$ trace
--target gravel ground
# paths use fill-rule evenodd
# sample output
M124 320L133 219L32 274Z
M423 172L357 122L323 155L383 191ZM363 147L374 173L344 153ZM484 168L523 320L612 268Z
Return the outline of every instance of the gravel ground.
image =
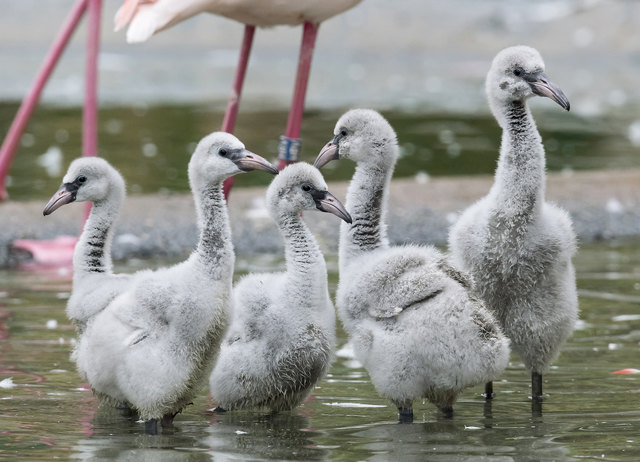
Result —
M576 172L570 174L554 173L548 175L547 197L569 211L573 217L575 229L581 242L640 236L640 170ZM414 242L441 245L446 243L448 228L457 219L457 213L486 193L492 184L491 176L396 180L392 182L388 218L390 239L394 243ZM197 240L197 229L191 195L173 194L136 196L128 198L116 227L113 255L116 260L135 258L178 258L188 255ZM17 239L50 239L60 235L76 235L80 225L83 207L73 204L66 206L45 218L41 212L48 198L41 201L0 203L0 267L11 266L30 257L12 247L12 242ZM264 187L233 190L229 206L236 252L242 256L283 251L281 240L264 207ZM304 215L326 253L337 253L339 219L326 214L310 212ZM344 199L347 183L329 184L331 190L338 198Z

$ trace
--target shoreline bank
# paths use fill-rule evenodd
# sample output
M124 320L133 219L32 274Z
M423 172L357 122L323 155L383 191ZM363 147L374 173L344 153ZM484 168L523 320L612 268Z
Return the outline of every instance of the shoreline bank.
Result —
M551 173L547 177L547 199L558 204L571 214L579 242L638 237L640 233L640 169ZM487 193L493 181L490 175L481 176L399 179L392 181L387 218L389 237L392 243L419 243L446 245L448 229L455 222L458 213ZM191 194L155 194L128 196L115 229L113 260L125 260L133 258L178 258L188 255L197 241L198 232ZM52 239L61 235L78 235L84 207L74 204L66 206L47 217L43 217L42 210L47 201L47 197L37 201L0 203L0 267L9 267L29 259L29 255L12 248L12 242L17 239ZM282 252L281 239L264 206L264 187L236 188L230 197L229 208L236 253L241 256L264 253ZM339 222L322 213L308 213L304 217L320 242L322 250L328 254L337 253ZM343 201L348 182L329 183L331 192Z

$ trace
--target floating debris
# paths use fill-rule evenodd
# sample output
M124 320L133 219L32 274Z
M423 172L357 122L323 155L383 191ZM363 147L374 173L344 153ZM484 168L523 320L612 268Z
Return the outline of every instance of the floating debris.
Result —
M415 182L422 185L428 183L430 178L429 174L423 171L419 171L415 174L414 178Z
M621 202L615 198L610 198L607 202L605 206L606 211L611 214L619 214L624 213L625 209Z
M12 377L11 377L1 380L0 383L0 388L7 389L15 388L16 384L14 384Z
M634 147L640 147L640 120L637 120L630 124L628 131L628 136L629 140Z
M50 146L46 152L38 157L37 160L38 165L45 169L49 177L57 177L61 175L62 171L63 154L60 148L56 146Z
M631 314L629 315L621 315L615 316L611 319L615 322L626 321L633 321L640 320L640 314Z
M142 145L142 152L143 156L150 158L156 157L158 150L157 146L153 143L152 142L148 142Z
M370 404L359 403L341 402L333 402L329 403L321 403L326 406L330 406L350 408L382 408L387 407L386 405Z

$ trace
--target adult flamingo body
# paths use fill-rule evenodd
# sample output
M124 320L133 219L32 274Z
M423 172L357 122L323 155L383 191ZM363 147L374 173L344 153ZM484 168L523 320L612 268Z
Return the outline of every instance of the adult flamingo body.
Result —
M243 83L254 34L255 27L266 27L280 25L296 25L305 24L303 34L293 98L289 114L285 135L281 136L278 151L279 169L297 160L300 149L300 131L309 72L319 23L357 5L362 0L167 0L126 0L115 16L115 25L116 31L129 24L126 40L130 43L143 42L158 32L202 12L212 13L232 19L245 24L245 32L232 93L228 102L222 127L222 131L233 133ZM233 178L229 178L225 183L224 191L227 196L232 184Z
M362 0L193 0L126 0L115 16L116 32L128 24L127 41L133 43L145 41L154 34L202 12L206 12L226 17L247 25L262 27L281 25L299 25L307 22L318 23L347 10L358 4Z

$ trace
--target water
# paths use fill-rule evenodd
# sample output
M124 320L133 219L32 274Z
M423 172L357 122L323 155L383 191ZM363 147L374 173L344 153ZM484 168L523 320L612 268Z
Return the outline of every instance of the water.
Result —
M375 392L365 370L340 350L327 378L320 383L309 400L293 412L274 415L256 412L234 412L213 416L206 390L175 421L175 428L158 436L144 435L143 424L114 410L99 409L86 384L79 379L69 358L75 331L65 317L64 308L71 286L69 269L0 271L0 455L22 460L54 459L181 460L338 460L342 461L435 460L623 460L634 461L640 459L640 375L613 375L612 371L640 366L640 241L583 245L576 259L581 315L577 330L546 377L545 392L549 395L543 406L543 416L533 417L530 410L529 379L519 359L515 355L503 378L495 383L497 398L489 409L480 395L482 387L465 390L457 404L454 419L443 418L432 405L415 402L416 421L410 425L396 423L396 410ZM282 257L261 256L238 260L238 276L247 271L272 270L282 266ZM135 261L119 265L118 271L129 272L163 263ZM329 257L331 291L335 291L337 261ZM346 341L344 331L338 331L338 345L341 350Z
M130 194L151 193L162 191L188 191L187 163L198 139L222 125L223 113L211 107L182 104L106 108L101 110L99 132L100 144L99 153L117 167L125 176ZM500 140L500 129L488 113L427 114L391 111L384 113L397 131L402 154L396 168L395 178L427 174L431 176L492 173L495 167ZM547 151L547 163L550 170L573 170L640 167L640 155L626 132L630 121L612 116L586 118L563 111L547 100L549 111L535 111ZM7 187L13 200L47 200L58 187L69 163L81 153L81 109L46 106L38 109L26 131L11 169ZM249 149L275 161L278 138L286 126L287 112L282 110L242 112L239 117L236 133ZM332 137L333 127L343 110L306 111L302 129L303 145L301 159L312 162L321 148ZM322 170L328 181L348 180L353 172L351 166L343 163L332 163ZM0 103L0 134L6 131L17 109L15 104ZM237 186L267 184L269 177L262 175L244 175L236 178Z

